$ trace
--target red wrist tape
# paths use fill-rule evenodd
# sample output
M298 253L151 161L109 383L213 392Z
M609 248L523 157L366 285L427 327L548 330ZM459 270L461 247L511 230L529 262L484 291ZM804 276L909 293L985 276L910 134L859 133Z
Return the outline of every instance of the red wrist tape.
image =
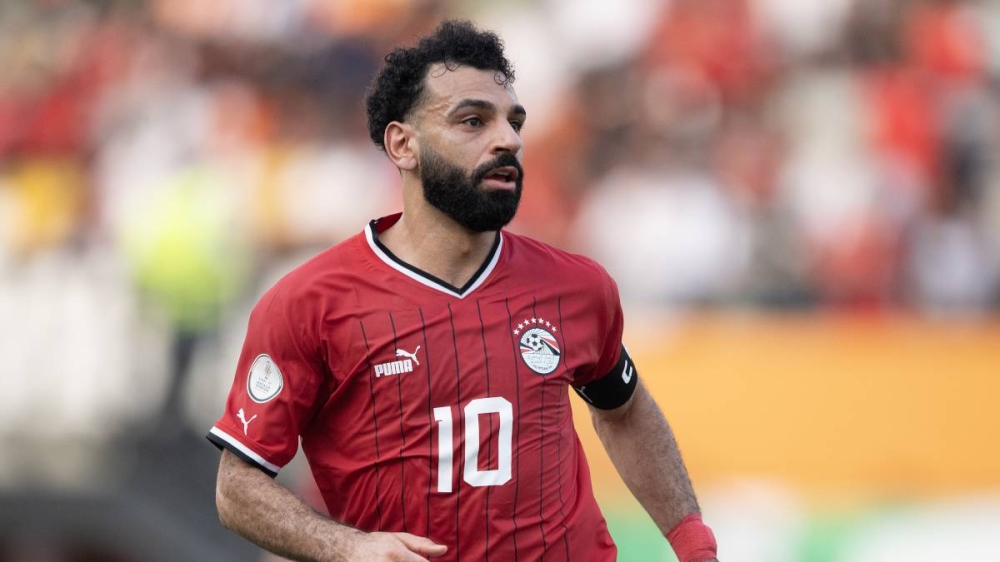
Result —
M667 538L680 562L702 562L717 558L717 542L711 529L703 523L701 515L695 513L687 516L683 519L667 534Z

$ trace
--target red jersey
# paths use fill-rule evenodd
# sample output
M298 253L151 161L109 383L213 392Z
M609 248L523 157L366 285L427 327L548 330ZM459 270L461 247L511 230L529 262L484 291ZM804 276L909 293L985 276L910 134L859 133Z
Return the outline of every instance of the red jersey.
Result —
M209 433L208 439L273 474L292 459L300 442L332 518L369 531L406 531L449 546L441 561L615 561L617 551L593 495L589 471L573 422L568 389L587 385L612 371L621 355L622 315L616 284L595 262L508 232L499 232L487 261L464 287L454 287L397 259L377 238L400 218L396 215L371 222L364 232L325 251L287 275L265 294L251 314L248 332L225 412Z

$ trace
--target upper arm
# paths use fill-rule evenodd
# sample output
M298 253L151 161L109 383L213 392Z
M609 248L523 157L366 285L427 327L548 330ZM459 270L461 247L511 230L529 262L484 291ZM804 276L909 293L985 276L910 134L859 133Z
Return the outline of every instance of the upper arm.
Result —
M608 409L604 409L596 407L592 404L588 404L590 413L595 425L604 422L614 422L623 420L630 414L637 402L649 396L648 391L641 381L637 381L636 385L633 392L624 403L614 408Z
M619 343L620 349L618 353L618 358L613 367L601 377L593 380L584 385L574 386L574 390L585 400L592 409L613 411L625 406L630 402L638 384L638 374L632 359L624 345Z
M217 481L219 485L242 482L248 479L254 479L259 475L269 479L271 477L265 473L257 466L243 460L228 449L223 449L220 460Z
M283 297L278 289L272 289L258 304L251 315L246 337L224 412L206 437L218 447L226 449L246 463L253 464L273 476L296 454L300 432L314 413L319 392L326 377L326 364L322 357L316 325L310 318L316 313L308 308L313 304L306 299Z
M227 507L235 492L242 494L251 493L255 490L261 490L263 485L272 480L269 476L258 467L243 460L227 449L223 449L220 461L216 484L216 503L220 516L225 520L228 512Z

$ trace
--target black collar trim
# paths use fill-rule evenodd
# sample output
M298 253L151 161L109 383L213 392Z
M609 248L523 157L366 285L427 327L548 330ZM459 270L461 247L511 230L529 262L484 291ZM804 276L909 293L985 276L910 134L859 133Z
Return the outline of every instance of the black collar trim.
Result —
M386 264L421 284L440 291L460 299L466 296L482 285L496 267L503 248L503 237L501 232L497 231L494 243L488 255L478 270L462 288L456 287L402 260L396 256L379 240L377 223L383 219L375 219L370 222L365 230L366 238L373 252Z

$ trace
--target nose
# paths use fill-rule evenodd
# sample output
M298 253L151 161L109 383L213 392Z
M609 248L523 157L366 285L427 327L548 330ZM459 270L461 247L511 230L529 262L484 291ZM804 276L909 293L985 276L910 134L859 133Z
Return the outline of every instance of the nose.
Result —
M495 155L503 152L507 152L517 155L523 147L523 143L519 134L510 123L504 120L500 122L492 150Z

